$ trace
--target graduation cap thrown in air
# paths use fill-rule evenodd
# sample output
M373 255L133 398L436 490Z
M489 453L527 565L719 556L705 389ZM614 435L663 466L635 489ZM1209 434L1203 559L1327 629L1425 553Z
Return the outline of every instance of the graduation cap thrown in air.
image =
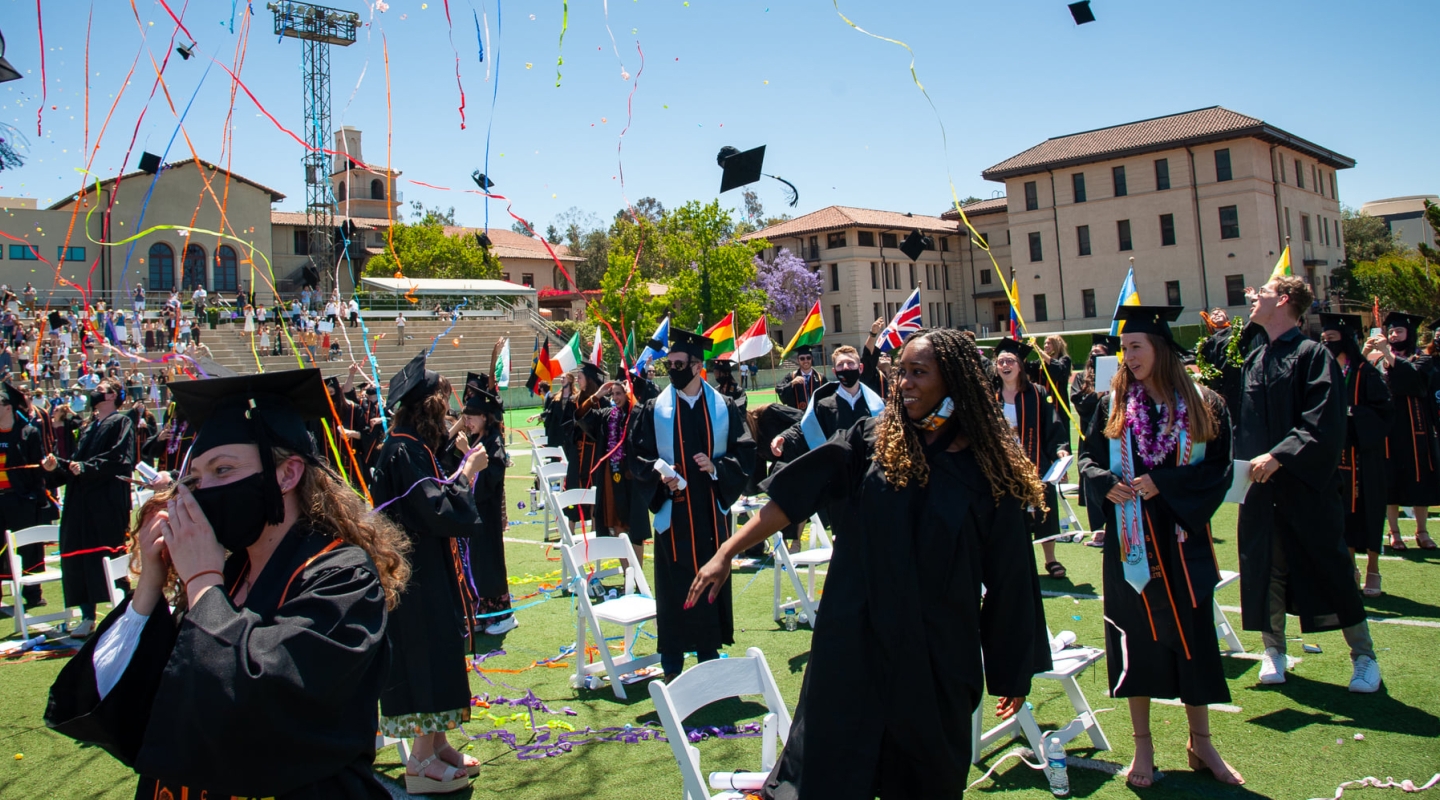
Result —
M670 351L685 353L693 360L702 360L707 349L713 347L713 341L708 337L682 329L672 328L670 332Z
M475 234L475 238L479 246L483 249L488 249L494 244L486 232L479 232Z
M0 34L0 83L16 80L22 77L20 73L4 58L5 44L3 34Z
M762 176L774 179L788 187L786 198L789 205L795 208L798 204L798 189L791 183L780 177L762 172L766 145L743 152L732 146L727 145L721 149L717 155L717 162L723 169L720 193L758 182Z
M496 185L482 172L478 170L472 171L472 179L482 191L488 191Z
M1106 348L1108 354L1113 355L1117 353L1121 347L1121 343L1119 337L1111 336L1107 334L1092 334L1092 347L1096 345L1102 346Z
M161 169L161 161L160 156L147 152L142 152L138 165L139 169L144 172L150 174L155 174Z
M1184 310L1183 306L1164 306L1122 305L1117 310L1116 319L1125 322L1123 333L1142 333L1155 335L1165 339L1176 351L1184 351L1173 336L1169 323L1176 321Z
M924 235L916 228L904 239L900 246L900 250L913 261L917 260L926 249L933 249L934 245L933 238Z
M393 410L403 402L425 397L432 393L439 384L440 377L439 373L426 369L426 356L423 352L410 361L390 380L388 397L386 399L386 410Z
M1090 0L1080 0L1080 2L1069 3L1068 8L1076 24L1081 25L1096 21L1094 14L1090 7Z
M1030 354L1034 352L1034 347L1025 342L1007 337L999 341L994 347L994 354L997 358L1002 353L1012 353L1022 362L1026 360Z
M312 368L200 380L172 382L169 387L179 408L197 433L188 457L193 458L219 446L234 444L256 444L260 449L261 474L265 476L266 520L272 524L284 519L284 503L276 477L272 448L279 447L295 452L312 464L319 464L315 443L305 423L322 417L328 411L320 370Z
M194 54L195 43L193 42L189 44L177 46L176 51L183 59L188 61Z
M1363 328L1363 319L1360 315L1323 312L1318 315L1322 326L1323 331L1335 331L1345 336L1358 338Z

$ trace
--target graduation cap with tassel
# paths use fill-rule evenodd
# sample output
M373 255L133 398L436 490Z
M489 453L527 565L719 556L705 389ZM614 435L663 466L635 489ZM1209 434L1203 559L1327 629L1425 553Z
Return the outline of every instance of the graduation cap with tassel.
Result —
M762 176L773 178L787 187L786 198L789 205L795 208L798 204L798 190L793 184L779 176L762 172L765 145L743 152L732 146L727 145L720 150L716 160L723 171L720 193L758 182Z

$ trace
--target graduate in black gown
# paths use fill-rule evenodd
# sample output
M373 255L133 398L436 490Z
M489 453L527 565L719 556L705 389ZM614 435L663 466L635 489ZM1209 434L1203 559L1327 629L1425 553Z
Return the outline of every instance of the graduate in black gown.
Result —
M1321 313L1322 339L1340 366L1345 383L1344 392L1348 407L1345 446L1341 453L1340 474L1340 493L1345 516L1344 534L1352 559L1357 553L1367 555L1367 567L1363 585L1363 595L1377 598L1382 592L1379 558L1383 540L1386 493L1385 441L1392 424L1394 406L1384 376L1362 356L1359 342L1364 320L1358 315Z
M755 464L743 493L746 497L765 493L760 487L763 480L788 463L783 454L784 450L782 445L779 456L775 455L775 441L778 437L783 443L783 433L799 424L804 417L804 412L776 402L748 408L746 412L746 422L752 437L757 443L771 443L767 446L757 444ZM806 520L797 520L781 529L782 538L791 553L798 549L800 527ZM744 552L745 557L765 558L765 543L762 541Z
M1069 390L1072 413L1076 415L1079 430L1087 433L1098 408L1101 392L1108 391L1108 387L1096 387L1096 363L1098 358L1115 354L1120 348L1119 338L1103 334L1093 334L1091 347L1084 368L1075 373ZM1092 490L1083 472L1078 477L1077 503L1087 509L1087 525L1093 535L1089 545L1098 547L1103 546L1105 535L1105 518L1099 497L1092 495Z
M1234 327L1226 309L1216 307L1207 314L1202 311L1201 315L1209 333L1196 347L1197 362L1202 360L1211 370L1200 370L1210 375L1202 380L1208 388L1220 394L1230 412L1232 429L1238 422L1237 413L1240 406L1243 381L1243 357L1248 351L1240 347L1245 341L1234 341L1233 337L1243 335L1241 330Z
M780 402L788 406L804 411L807 407L816 390L827 381L824 376L813 368L813 357L811 349L807 346L802 346L795 349L797 370L787 374L776 386L776 393Z
M445 419L452 390L447 379L426 367L423 353L407 364L390 382L387 406L396 410L388 438L379 455L370 487L375 506L404 529L410 541L411 578L386 632L392 651L390 668L380 699L380 731L391 737L414 737L411 758L406 770L406 785L431 793L455 792L468 786L467 772L478 775L478 762L453 750L445 735L469 719L472 705L465 651L473 607L456 540L473 538L480 520L470 489L480 469L482 449L473 452L453 475L443 474L437 456L448 440Z
M177 474L194 440L195 431L186 418L182 409L172 401L167 408L164 422L154 436L148 439L141 451L141 459L149 463L161 472L169 472Z
M1125 774L1129 784L1144 789L1154 782L1154 750L1150 722L1151 698L1180 699L1185 705L1190 737L1186 750L1192 770L1204 766L1221 782L1238 786L1244 780L1220 758L1211 741L1208 704L1228 703L1230 695L1219 653L1212 605L1219 574L1209 523L1223 501L1232 481L1231 432L1222 398L1194 384L1168 325L1184 310L1180 307L1121 306L1123 363L1111 391L1102 395L1079 455L1079 468L1102 501L1108 528L1103 552L1104 606L1110 696L1128 698L1137 753Z
M132 552L135 594L112 611L89 642L66 665L51 688L45 721L55 731L103 749L140 774L136 799L224 797L330 798L389 797L373 773L377 703L388 658L384 634L388 614L407 578L403 534L350 491L322 464L304 423L326 412L319 369L171 383L179 403L199 429L183 488L166 489L142 507Z
M971 761L971 717L985 689L1001 699L996 712L1007 718L1022 706L1034 674L1052 666L1032 548L1023 518L1025 506L1044 503L1040 484L996 409L973 343L952 329L930 329L914 333L900 351L894 389L880 418L867 418L781 469L766 482L772 500L701 569L687 601L700 608L715 600L728 581L732 557L792 521L805 518L835 495L849 495L855 522L831 562L800 695L787 742L764 791L767 799L961 798ZM857 691L878 711L856 713Z
M664 675L671 679L682 672L685 652L695 652L700 662L717 658L719 648L733 643L733 615L728 585L715 601L686 609L685 597L698 571L722 546L731 534L730 506L738 499L753 468L755 446L740 409L703 380L700 373L705 349L712 346L708 338L682 330L672 330L666 361L671 384L642 408L634 432L634 478L654 513L655 549L654 564L658 646ZM679 478L663 478L656 465L663 461Z
M746 407L748 400L746 392L741 389L733 373L735 362L728 360L718 359L711 362L715 377L715 387L724 396L734 401L743 411Z
M493 383L488 375L469 373L463 394L464 405L441 463L447 471L453 473L471 448L481 448L476 454L478 469L474 482L474 499L479 518L477 529L468 542L467 555L470 578L476 595L475 614L486 635L501 635L515 628L518 622L512 612L504 540L508 527L505 493L505 475L510 459L505 446L503 401L493 390Z
M1436 366L1432 357L1421 351L1419 344L1420 317L1393 311L1386 318L1386 338L1374 337L1366 342L1362 354L1383 369L1395 408L1386 448L1387 472L1387 510L1392 550L1405 550L1398 523L1400 506L1410 507L1416 519L1416 544L1424 550L1436 547L1427 530L1428 508L1440 504L1440 434L1437 430L1434 387Z
M123 397L123 388L117 379L102 379L89 396L93 416L81 433L73 458L61 460L48 453L42 461L42 468L66 489L60 520L59 542L61 553L62 584L66 607L80 607L83 622L71 633L80 639L93 632L96 616L96 604L109 602L111 591L103 560L123 552L131 507L131 485L123 479L131 477L136 461L133 426L129 418L116 410Z
M363 373L358 364L352 363L349 368L346 380L343 385L337 377L326 378L325 384L331 402L325 418L329 424L330 441L320 443L328 462L333 462L337 453L340 463L331 465L358 492L363 494L368 483L362 441L369 426L368 420L358 404L352 400L355 378Z
M1350 691L1366 693L1379 690L1380 674L1360 592L1353 578L1354 565L1345 545L1339 467L1345 440L1347 406L1340 367L1324 346L1302 335L1297 324L1314 299L1309 286L1296 276L1274 277L1253 296L1251 323L1263 328L1263 340L1245 357L1245 382L1234 458L1249 461L1252 481L1240 510L1238 529L1243 629L1260 631L1265 648L1258 679L1265 684L1284 683L1287 666L1285 629L1287 613L1298 616L1304 634L1340 629L1350 649L1353 669Z
M28 399L22 391L9 382L0 383L0 530L15 532L40 524L43 511L48 511L51 506L40 465L45 452L39 427L31 423L33 413ZM44 570L44 543L38 543L18 548L22 573L31 574ZM22 598L26 607L37 607L44 604L41 584L22 587ZM0 580L7 581L11 579L8 553L0 561Z
M641 487L632 477L634 469L634 447L629 433L638 421L624 383L609 380L598 389L593 408L581 421L591 438L598 443L600 458L595 474L596 502L594 508L594 532L601 536L627 536L639 559L643 561L645 541L650 537L649 496L640 496Z
M1037 476L1043 478L1056 461L1068 455L1070 446L1067 428L1047 389L1031 381L1025 371L1024 362L1033 349L1028 343L1006 338L997 343L994 364L998 383L995 398L1021 446L1022 451L1035 467ZM1046 572L1051 578L1062 579L1068 574L1057 559L1054 538L1060 534L1058 493L1055 485L1047 483L1044 487L1046 501L1043 508L1036 506L1027 509L1027 524L1033 539L1042 541Z
M564 486L566 490L591 488L594 484L599 461L603 453L597 440L591 435L592 427L582 420L599 408L598 390L608 379L603 367L583 361L578 370L566 375L567 380L574 378L573 383L567 383L560 397L561 436L568 445L566 478ZM565 515L574 521L590 514L579 507L565 509Z

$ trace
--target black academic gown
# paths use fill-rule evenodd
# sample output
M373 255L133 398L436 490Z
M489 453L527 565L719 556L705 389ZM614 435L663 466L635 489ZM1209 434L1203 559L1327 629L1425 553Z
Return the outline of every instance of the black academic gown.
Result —
M776 387L776 392L780 402L788 406L802 410L806 409L815 391L827 381L820 372L814 369L806 376L804 382L798 385L792 385L792 381L801 374L797 371L787 374Z
M1019 502L1010 496L995 502L981 467L971 451L946 452L947 438L926 449L930 472L926 486L891 487L872 458L876 420L866 419L773 474L764 487L789 519L804 519L834 496L849 495L856 522L831 562L800 695L787 744L767 784L764 797L782 799L961 798L972 755L970 718L986 687L997 697L1020 697L1029 694L1032 675L1052 666L1034 559ZM857 714L853 703L858 690L878 712Z
M341 463L331 465L357 491L363 491L361 487L369 484L364 478L363 433L368 429L368 422L359 406L345 397L336 400L331 397L335 414L328 414L330 435L334 438L334 445ZM333 462L337 454L330 449L329 442L322 440L316 442L323 451L322 456L328 462ZM360 439L343 439L340 428L362 434Z
M490 604L509 594L508 573L506 565L504 537L508 528L505 505L505 478L507 454L499 427L487 422L487 430L479 443L488 455L487 467L476 474L473 497L478 519L467 544L469 572L477 597L491 600ZM453 474L461 465L464 453L458 449L452 439L440 461L447 474ZM490 619L485 622L491 624L497 620Z
M1052 401L1048 391L1033 383L1028 389L1017 393L1015 398L1016 418L1016 434L1025 455L1036 467L1038 475L1043 478L1057 459L1060 450L1069 450L1068 431ZM1027 527L1035 540L1058 535L1060 531L1058 494L1054 484L1046 484L1044 490L1048 512L1042 513L1037 509L1027 511ZM1003 393L997 389L996 403L1003 403Z
M1437 444L1434 395L1431 387L1435 365L1430 357L1424 355L1411 358L1397 357L1385 376L1396 409L1386 445L1388 468L1387 500L1389 504L1409 507L1440 505L1440 448Z
M759 484L789 461L783 455L777 459L770 449L770 443L776 436L780 436L803 419L803 412L779 403L770 403L758 412L752 433L756 441L756 462L742 494L751 496L763 494ZM798 540L800 527L806 520L797 520L782 529L782 538L788 541ZM745 554L759 558L764 557L765 544L761 542Z
M1026 369L1032 382L1037 384L1048 392L1061 403L1067 402L1063 394L1069 391L1070 378L1073 372L1073 365L1069 356L1064 356L1060 359L1045 359L1045 371L1041 371L1041 361L1029 361L1025 362ZM1047 371L1054 384L1053 391L1045 376ZM1045 354L1041 353L1042 359ZM1057 396L1056 392L1062 393Z
M688 483L681 500L672 502L670 530L655 532L654 564L658 647L660 653L709 652L733 643L733 618L730 586L727 581L716 601L685 609L683 603L699 568L705 564L731 534L730 506L739 498L754 464L755 445L740 409L724 397L729 418L725 456L713 458L707 394L703 392L693 408L677 394L675 398L675 469ZM670 494L654 468L657 458L655 400L646 403L634 431L634 478L652 513L659 510ZM692 458L698 452L712 457L718 479L702 471Z
M1103 563L1107 663L1111 696L1179 699L1190 706L1229 702L1230 696L1219 653L1212 605L1219 572L1209 523L1230 488L1233 470L1230 425L1222 398L1207 389L1204 399L1218 424L1215 438L1205 444L1204 458L1193 464L1180 464L1179 447L1153 469L1136 455L1132 463L1135 476L1150 474L1160 495L1142 500L1144 536L1151 577L1141 596L1124 578L1123 532L1118 528L1115 504L1104 497L1120 481L1121 465L1111 463L1111 440L1104 436L1112 404L1109 392L1102 396L1078 457L1079 467L1101 501L1106 524ZM1150 423L1158 429L1163 413L1147 399ZM1177 529L1185 532L1181 543Z
M566 481L564 485L566 490L590 488L596 479L596 467L603 453L599 442L589 433L594 426L585 419L601 410L598 396L592 395L576 403L574 396L561 404L562 426L562 436L568 444ZM564 511L571 520L578 520L583 512L578 506Z
M1358 348L1350 357L1356 359L1344 373L1346 402L1348 406L1345 447L1342 451L1340 467L1340 493L1345 516L1344 534L1347 545L1358 552L1379 552L1382 545L1386 508L1387 466L1385 456L1386 435L1392 428L1394 404L1384 378L1374 366L1359 358Z
M0 484L0 530L15 532L41 523L42 511L48 510L51 505L45 490L43 470L38 466L45 454L40 429L33 425L22 423L17 416L10 431L0 431L0 451L3 455L3 480ZM18 548L22 572L31 573L43 570L45 544L41 543ZM4 554L0 559L0 580L11 580L9 554ZM41 590L38 586L26 590L27 605L40 599Z
M1070 395L1071 407L1081 431L1089 431L1099 404L1100 395L1094 391L1079 391L1078 383L1072 385ZM1094 531L1104 529L1105 519L1101 506L1100 496L1092 494L1093 490L1083 472L1079 474L1077 498L1078 503L1087 509L1088 530ZM1077 375L1075 379L1077 383L1082 376Z
M158 470L178 473L194 439L194 432L186 421L177 421L174 415L174 406L172 405L170 413L164 426L148 439L141 451L141 457ZM170 431L170 436L162 441L160 434L166 430Z
M389 673L380 698L381 713L387 717L461 710L468 719L471 698L465 660L470 610L455 539L473 537L480 519L465 476L446 486L434 480L443 477L432 453L412 428L393 427L375 466L371 493L377 508L394 499L383 512L404 529L411 541L411 578L394 612L386 634L392 651Z
M1222 397L1231 413L1232 426L1239 423L1238 413L1241 403L1243 384L1243 368L1232 364L1229 359L1228 350L1232 336L1236 333L1233 328L1228 326L1215 331L1197 346L1197 350L1207 363L1219 371L1219 378L1208 381L1206 385Z
M110 602L110 594L104 559L123 552L131 508L131 485L120 478L130 478L135 464L134 428L125 414L111 413L103 419L91 422L81 434L73 459L61 462L50 475L65 488L64 503L59 526L59 541L62 558L62 585L66 607ZM78 475L70 473L69 463L79 462L83 467Z
M839 382L830 382L823 385L812 398L816 421L827 440L838 431L847 430L857 422L870 416L863 394L856 397L854 406L839 396L842 390ZM810 450L798 421L782 434L784 440L782 460L789 463ZM837 535L846 520L846 498L840 497L827 504L822 511L822 519Z
M879 367L879 358L881 353L878 344L872 348L861 348L860 363L862 367L860 379L862 383L881 395L882 398L886 396L887 382L887 376L883 375Z
M342 545L327 550L333 538L298 526L281 541L238 609L230 598L248 567L247 553L232 554L225 564L224 587L210 588L186 613L174 615L163 601L150 614L124 675L103 700L98 695L92 654L101 637L123 614L129 601L116 608L60 673L50 691L45 723L66 736L101 747L140 775L136 799L221 797L330 798L389 797L374 776L376 706L387 659L385 594L369 558L358 546Z
M1269 452L1282 466L1267 482L1252 484L1240 509L1238 528L1243 630L1266 631L1271 627L1268 601L1273 549L1282 549L1288 569L1286 612L1299 616L1303 633L1340 629L1365 620L1365 610L1353 576L1354 564L1345 545L1338 469L1345 440L1346 406L1341 369L1323 345L1305 337L1294 327L1271 342L1261 339L1246 358L1241 416L1235 447L1235 459L1249 460Z
M624 409L612 406L594 409L579 421L589 437L598 443L598 466L595 472L596 503L594 513L594 530L597 535L606 536L626 535L633 543L642 543L650 537L649 486L644 487L646 494L640 497L640 488L632 477L634 469L633 447L629 432L638 422L638 415L627 405Z

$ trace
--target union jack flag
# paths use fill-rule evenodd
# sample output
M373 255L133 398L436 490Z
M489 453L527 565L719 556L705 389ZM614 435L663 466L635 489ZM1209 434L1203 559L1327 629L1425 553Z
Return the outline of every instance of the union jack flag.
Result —
M917 287L902 305L893 319L882 331L879 337L879 347L882 352L889 352L898 348L907 336L921 329L923 325L920 304L920 291Z

